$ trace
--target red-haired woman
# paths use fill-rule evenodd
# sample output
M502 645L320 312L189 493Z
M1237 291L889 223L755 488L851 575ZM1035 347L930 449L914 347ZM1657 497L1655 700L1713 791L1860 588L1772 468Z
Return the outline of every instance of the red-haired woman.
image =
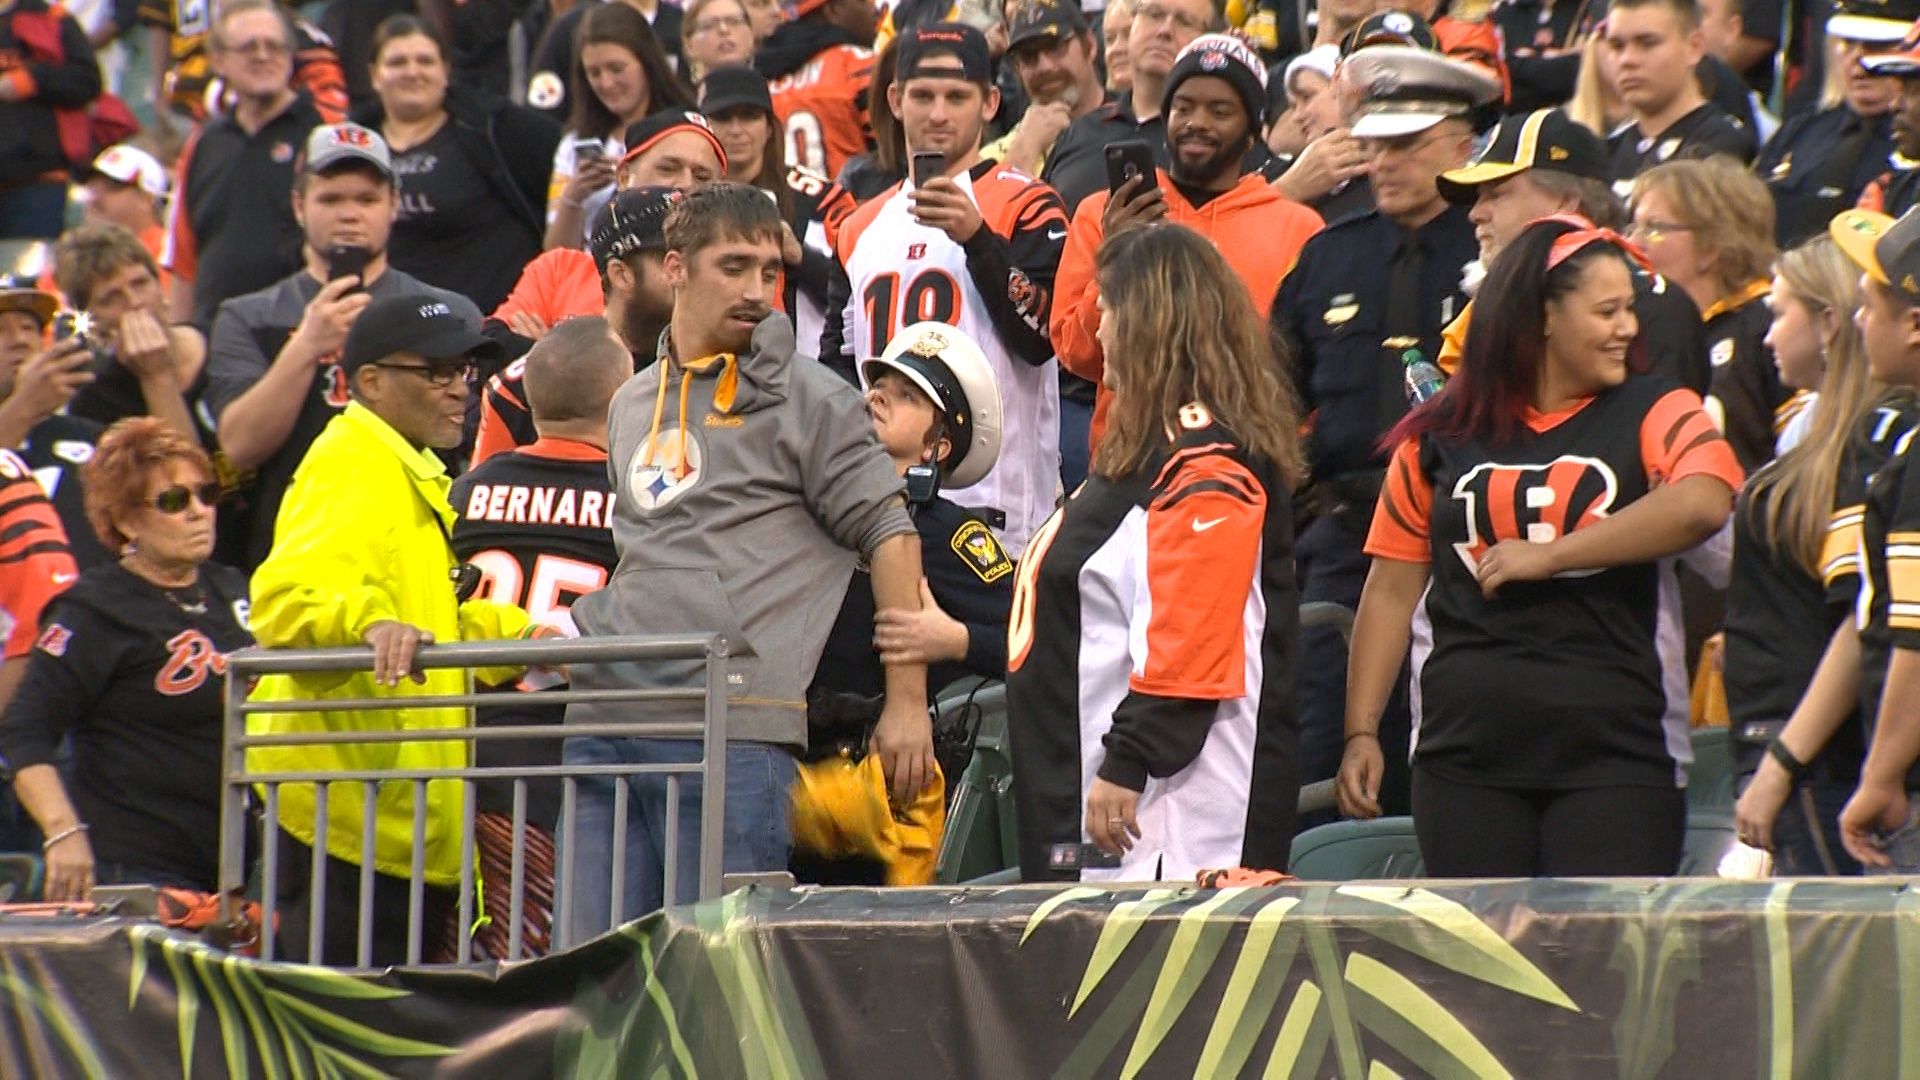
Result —
M1668 699L1655 633L1663 605L1677 603L1656 563L1714 535L1728 517L1742 472L1696 394L1660 377L1639 373L1629 247L1618 235L1573 217L1534 222L1496 259L1480 295L1495 306L1477 317L1460 372L1441 394L1409 415L1388 437L1396 446L1366 548L1373 561L1354 626L1339 803L1348 816L1374 817L1383 762L1375 728L1407 649L1417 606L1432 629L1413 656L1416 743L1413 755L1413 821L1428 873L1444 877L1673 873L1680 859L1686 817L1680 765L1687 732L1667 729Z
M225 655L254 643L246 628L247 578L236 570L206 563L214 542L214 506L220 493L208 458L196 443L152 417L122 419L106 431L84 473L87 515L102 543L122 557L90 568L48 607L21 684L0 721L0 752L14 771L14 792L45 833L46 898L84 901L94 884L141 883L214 891L217 876ZM71 792L54 766L61 740L72 736Z

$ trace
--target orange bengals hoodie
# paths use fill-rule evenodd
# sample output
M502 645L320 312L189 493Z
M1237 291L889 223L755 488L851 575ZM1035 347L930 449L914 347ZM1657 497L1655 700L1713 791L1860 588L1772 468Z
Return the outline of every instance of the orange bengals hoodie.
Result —
M1247 285L1255 307L1264 321L1282 279L1291 270L1304 243L1322 227L1323 221L1315 211L1281 196L1258 173L1245 175L1236 186L1195 209L1162 170L1157 171L1158 181L1168 207L1167 221L1184 225L1211 239ZM1110 194L1100 190L1082 201L1074 215L1055 282L1055 297L1050 322L1051 341L1062 366L1099 387L1089 443L1096 448L1104 431L1111 394L1101 382L1105 362L1097 336L1099 322L1096 259L1103 240L1103 216Z

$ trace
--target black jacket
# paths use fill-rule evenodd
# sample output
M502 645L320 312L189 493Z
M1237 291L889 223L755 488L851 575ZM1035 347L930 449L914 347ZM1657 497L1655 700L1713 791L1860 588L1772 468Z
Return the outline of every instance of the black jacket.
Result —
M506 100L450 84L445 103L464 156L513 211L516 222L525 226L538 238L544 237L547 190L555 151L561 135L560 125L548 116ZM354 110L355 121L378 130L384 118L384 111L377 99L366 108Z
M70 15L53 16L45 0L19 0L0 20L0 80L24 81L32 84L21 99L0 104L0 187L24 186L43 177L63 175L72 165L60 141L56 109L81 109L99 96L103 85L93 51L84 31ZM62 59L53 60L55 44Z

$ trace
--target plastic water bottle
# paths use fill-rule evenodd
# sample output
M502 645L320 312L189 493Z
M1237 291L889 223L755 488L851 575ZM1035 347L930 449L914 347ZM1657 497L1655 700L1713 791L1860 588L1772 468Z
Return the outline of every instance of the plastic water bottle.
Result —
M1416 406L1432 398L1443 389L1447 381L1447 375L1434 363L1424 358L1418 349L1408 349L1403 353L1404 375L1403 383L1409 403Z

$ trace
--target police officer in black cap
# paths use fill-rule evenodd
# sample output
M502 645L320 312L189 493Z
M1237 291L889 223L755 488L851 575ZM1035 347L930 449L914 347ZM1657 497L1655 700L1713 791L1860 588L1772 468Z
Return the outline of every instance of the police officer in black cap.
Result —
M1378 441L1409 408L1403 385L1408 364L1437 358L1443 329L1466 306L1461 273L1478 252L1474 229L1465 208L1449 205L1436 188L1438 174L1466 163L1473 147L1472 111L1498 97L1498 82L1471 66L1413 46L1377 44L1346 57L1339 78L1362 99L1351 132L1368 147L1375 210L1333 223L1307 243L1271 307L1273 326L1290 344L1295 383L1308 409L1317 413L1307 449L1317 518L1303 531L1296 549L1302 599L1356 607L1369 562L1361 550L1385 472ZM1345 648L1337 633L1323 629L1302 633L1302 757L1307 781L1334 775L1340 761L1345 695ZM1391 768L1381 795L1393 814L1406 812L1408 715L1403 689L1384 717L1380 733Z
M1481 249L1477 268L1483 268L1533 220L1557 214L1576 214L1604 227L1624 229L1625 209L1609 187L1607 147L1596 135L1557 109L1504 117L1472 163L1438 177L1438 190L1449 202L1468 208ZM1687 293L1646 268L1635 267L1636 310L1650 367L1705 396L1712 372L1699 310ZM1462 352L1472 309L1470 305L1447 329L1439 363L1450 374Z
M1014 586L1014 564L987 524L939 494L942 486L964 487L976 483L995 467L1001 440L1000 399L991 366L977 344L951 325L925 321L905 328L891 340L882 356L862 363L869 409L879 441L903 475L923 555L922 609L876 613L868 575L855 573L809 689L810 751L831 749L821 742L863 745L884 699L883 663L927 663L930 691L968 675L1003 678L1007 662L1006 633ZM943 760L950 779L957 773Z
M1891 50L1863 55L1858 62L1870 74L1897 79L1900 91L1891 119L1890 132L1897 155L1879 177L1861 194L1859 208L1877 211L1897 218L1920 202L1920 169L1911 164L1920 158L1920 30L1910 30L1907 36Z
M1754 166L1755 174L1767 183L1776 203L1776 242L1784 249L1823 233L1834 215L1853 206L1867 185L1888 168L1893 146L1892 117L1900 98L1899 81L1864 67L1863 57L1897 44L1920 13L1920 0L1844 0L1826 25L1829 42L1835 45L1835 63L1843 69L1830 77L1839 83L1836 101L1823 96L1818 107L1791 116L1763 149Z

